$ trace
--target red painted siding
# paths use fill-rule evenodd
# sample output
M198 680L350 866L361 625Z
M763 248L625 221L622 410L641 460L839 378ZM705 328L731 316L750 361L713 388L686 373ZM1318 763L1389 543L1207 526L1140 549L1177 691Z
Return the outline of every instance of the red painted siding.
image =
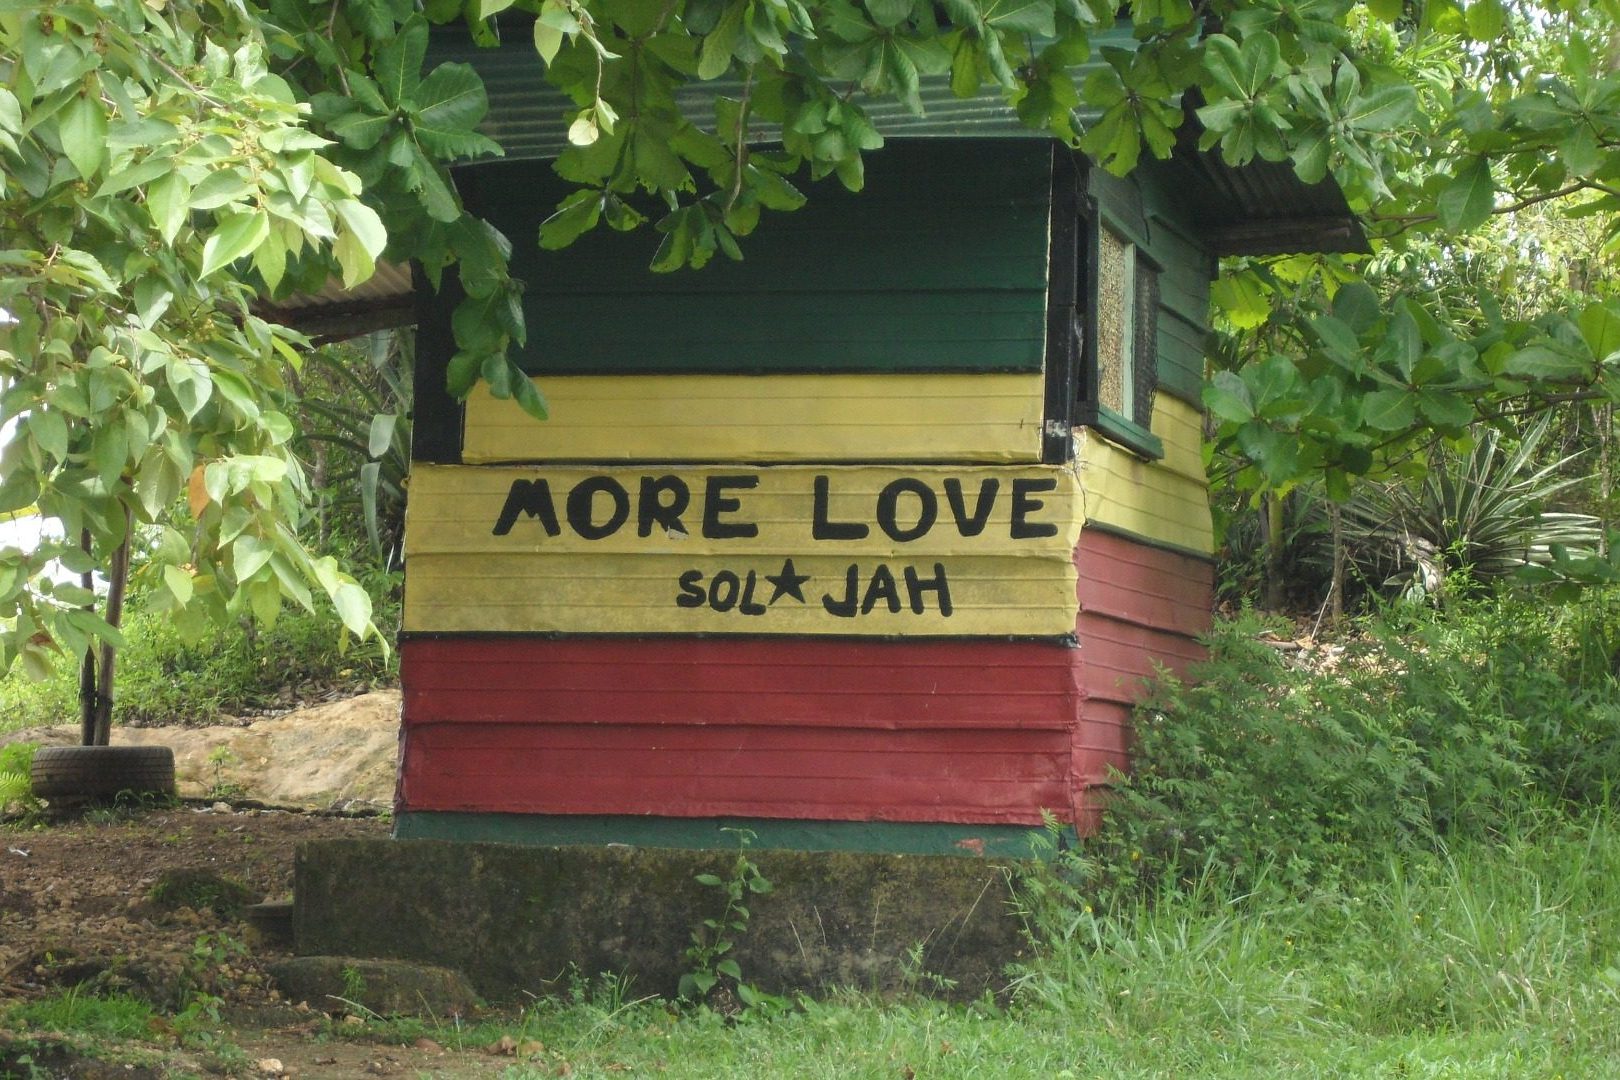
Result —
M1074 761L1077 782L1084 787L1107 782L1109 768L1124 769L1128 762L1130 706L1139 696L1143 680L1153 676L1156 663L1180 674L1206 655L1196 638L1212 624L1213 566L1209 561L1170 551L1096 529L1083 530L1076 554L1080 608L1077 624L1080 658L1080 681L1085 702Z
M1045 643L972 641L919 643L763 639L743 641L663 637L640 639L414 639L402 645L405 726L401 810L782 817L828 820L924 821L1037 824L1043 810L1072 814L1078 794L1070 764L1079 700L1075 649Z
M1193 637L1209 624L1212 572L1208 562L1088 529L1075 552L1079 576L1078 649L1037 642L957 641L906 642L802 639L460 637L411 639L403 644L404 740L400 810L1037 824L1046 809L1092 826L1096 807L1087 792L1127 761L1130 703L1156 661L1179 671L1202 655Z

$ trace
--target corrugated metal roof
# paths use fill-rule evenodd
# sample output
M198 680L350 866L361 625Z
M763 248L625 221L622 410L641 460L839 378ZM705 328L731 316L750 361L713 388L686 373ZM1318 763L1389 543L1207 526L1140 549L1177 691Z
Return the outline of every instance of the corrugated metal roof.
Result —
M1229 166L1216 154L1198 152L1186 138L1174 158L1186 184L1185 197L1214 231L1210 238L1218 254L1255 254L1303 250L1368 251L1367 240L1336 184L1329 181L1313 185L1302 183L1287 164L1255 160L1242 166ZM510 20L502 26L507 43L497 48L479 47L464 26L436 28L428 57L429 65L451 61L468 63L478 71L489 95L490 109L481 130L503 146L508 161L554 159L567 145L567 126L578 107L544 79L544 67L532 47L527 24ZM997 84L986 85L974 97L957 98L944 75L923 78L920 95L924 111L919 117L893 97L857 99L876 128L887 138L998 137L1047 140L1049 134L1023 124ZM712 128L712 101L718 96L741 97L744 84L730 77L683 85L676 94L681 110L700 127ZM1136 43L1127 23L1093 36L1091 58L1072 72L1077 84L1105 66L1103 48L1134 49ZM757 129L756 142L776 141L773 130ZM1082 128L1099 114L1082 110L1076 116Z
M1255 159L1240 167L1229 165L1216 153L1201 153L1184 146L1176 151L1171 164L1187 181L1177 189L1206 231L1206 235L1217 254L1269 254L1303 250L1348 253L1370 253L1367 237L1336 183L1329 179L1311 185L1302 182L1288 163Z
M427 60L429 66L448 61L471 64L483 79L491 106L481 131L502 145L507 160L550 159L567 147L566 129L578 106L545 79L545 69L530 42L528 26L509 23L502 27L507 42L496 49L477 46L464 26L435 28ZM972 137L1046 138L1050 136L1021 122L998 84L985 85L975 97L959 98L951 91L947 75L924 77L919 94L925 113L916 116L894 97L858 97L858 103L885 138ZM739 79L728 77L683 85L675 97L683 113L700 127L713 130L712 103L717 96L741 97L744 87ZM1106 66L1099 50L1109 46L1131 48L1135 43L1127 26L1094 36L1092 59L1074 71L1077 84L1090 72ZM774 133L761 127L757 132L757 142L777 141Z
M269 320L293 326L317 338L346 338L382 329L412 324L415 320L412 273L409 265L379 262L372 276L352 289L344 289L336 279L317 293L296 293L277 301L261 303L256 309L258 314Z
M1185 181L1179 193L1209 227L1207 238L1218 254L1261 254L1305 251L1368 252L1366 236L1336 184L1330 181L1308 186L1285 164L1256 160L1238 168L1224 163L1217 154L1197 152L1185 138L1171 162ZM426 66L449 62L470 63L484 81L491 107L480 129L503 147L506 161L554 159L567 145L566 130L576 105L544 79L544 68L530 42L529 29L503 18L506 44L494 49L477 46L464 26L434 28ZM994 83L967 99L955 97L944 75L924 78L920 93L924 114L915 115L893 97L859 99L870 120L886 138L996 137L1045 140L1049 134L1024 125ZM326 337L410 322L411 273L407 267L380 265L374 277L351 291L333 285L315 295L300 294L264 308L265 315ZM684 85L676 94L681 110L701 127L712 128L712 102L718 96L740 97L743 83L730 77ZM1073 72L1077 83L1105 65L1100 51L1106 47L1134 48L1128 25L1094 36L1092 58ZM761 127L756 142L775 142L775 133ZM1097 116L1083 111L1077 116L1082 125Z

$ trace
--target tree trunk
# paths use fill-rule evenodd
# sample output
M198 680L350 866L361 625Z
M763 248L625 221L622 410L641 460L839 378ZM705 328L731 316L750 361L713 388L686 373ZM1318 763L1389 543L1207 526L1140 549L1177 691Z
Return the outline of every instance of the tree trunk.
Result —
M1265 578L1261 605L1268 611L1279 612L1283 610L1286 600L1286 589L1282 571L1285 552L1282 498L1275 493L1269 492L1263 496L1263 529L1265 552Z
M1613 436L1614 430L1614 405L1605 404L1594 410L1599 446L1599 514L1607 521L1613 518L1611 502L1614 490ZM1605 529L1600 532L1598 552L1602 556L1608 558L1608 533Z
M79 695L81 731L80 736L81 745L88 746L96 745L96 699L97 679L96 650L93 642L87 644L81 664ZM92 571L85 571L81 578L84 589L92 594L90 609L94 607L93 591L94 585L94 575ZM84 528L81 532L81 546L87 555L91 554L93 545L91 532Z
M1342 620L1344 608L1343 602L1346 556L1342 526L1342 507L1333 501L1330 506L1332 561L1329 614L1330 625L1337 627Z
M109 589L105 620L114 629L119 628L129 571L133 531L133 521L130 509L125 506L125 534L113 557L109 573ZM116 666L116 648L110 641L102 643L97 683L95 722L95 745L109 745L113 692L113 682Z

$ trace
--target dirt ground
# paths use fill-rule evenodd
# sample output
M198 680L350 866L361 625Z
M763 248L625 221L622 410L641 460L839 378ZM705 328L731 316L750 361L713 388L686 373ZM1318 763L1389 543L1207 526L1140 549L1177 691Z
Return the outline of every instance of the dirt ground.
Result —
M77 820L0 828L0 1076L7 1076L7 1045L15 1049L20 1033L6 1028L6 1008L19 1001L39 1000L78 984L123 991L156 1003L168 1016L201 994L223 1022L218 1053L158 1021L149 1040L154 1064L131 1069L122 1062L104 1075L165 1077L204 1074L263 1077L494 1076L513 1061L476 1048L447 1050L435 1044L392 1046L342 1038L342 1017L329 1015L321 1006L282 1001L264 973L265 965L286 955L239 916L217 913L209 906L218 889L192 890L190 903L164 898L159 885L172 872L199 871L242 884L246 902L291 898L294 848L307 840L386 835L386 818L359 818L199 804L135 813L92 812ZM33 1051L35 1075L99 1077L100 1067L71 1052Z

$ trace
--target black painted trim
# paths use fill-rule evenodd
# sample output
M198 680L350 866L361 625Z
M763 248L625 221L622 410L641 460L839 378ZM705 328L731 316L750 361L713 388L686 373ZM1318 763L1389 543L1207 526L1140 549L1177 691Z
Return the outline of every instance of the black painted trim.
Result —
M498 640L502 639L659 641L672 639L737 640L778 641L804 643L816 641L867 642L880 645L887 644L1003 641L1050 645L1068 648L1078 647L1077 634L1049 635L883 635L719 633L667 633L528 631L400 631L396 633L396 642L451 640Z
M451 314L464 295L453 267L444 271L441 289L435 292L421 267L414 265L413 270L418 325L413 383L413 398L411 460L440 464L460 464L462 460L464 419L464 405L447 390L448 364L455 351Z
M1082 176L1069 149L1056 143L1052 150L1044 399L1041 461L1048 464L1062 464L1073 458L1074 447L1072 435L1079 361L1073 330L1075 322L1079 273L1079 245L1083 236L1080 214Z

